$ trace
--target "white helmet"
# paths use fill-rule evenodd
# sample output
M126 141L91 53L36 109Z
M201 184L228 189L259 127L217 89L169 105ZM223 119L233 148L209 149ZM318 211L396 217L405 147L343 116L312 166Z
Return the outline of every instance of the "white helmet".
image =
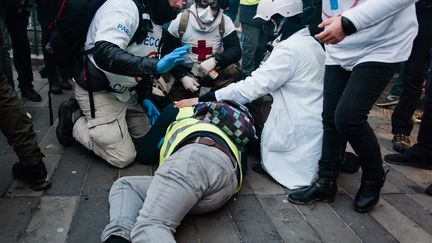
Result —
M289 17L302 13L303 9L303 5L302 0L261 0L258 5L257 10L257 12L254 18L260 18L266 21L270 20L270 19L273 15L278 14L282 15L284 17Z

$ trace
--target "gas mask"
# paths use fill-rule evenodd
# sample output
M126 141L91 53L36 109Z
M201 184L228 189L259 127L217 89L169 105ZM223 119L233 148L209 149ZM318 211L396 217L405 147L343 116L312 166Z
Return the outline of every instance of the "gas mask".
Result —
M211 7L212 6L207 6L206 8L202 8L197 6L197 14L199 19L202 23L207 24L211 23L215 18L213 15L213 11Z

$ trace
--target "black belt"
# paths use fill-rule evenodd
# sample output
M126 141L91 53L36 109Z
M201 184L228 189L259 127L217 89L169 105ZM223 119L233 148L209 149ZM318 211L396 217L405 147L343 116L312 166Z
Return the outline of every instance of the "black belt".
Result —
M209 146L212 146L218 149L228 156L233 166L236 170L237 179L238 183L240 183L240 179L239 170L242 168L239 168L236 158L233 155L230 150L227 146L216 141L211 138L207 137L194 137L190 139L183 142L182 141L182 145L185 145L195 143L201 144Z

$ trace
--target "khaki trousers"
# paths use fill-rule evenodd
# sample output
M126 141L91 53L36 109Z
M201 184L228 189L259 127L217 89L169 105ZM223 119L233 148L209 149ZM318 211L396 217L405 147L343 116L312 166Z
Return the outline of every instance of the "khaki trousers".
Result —
M133 140L146 134L150 128L148 124L148 119L142 108L138 105L135 98L131 98L128 102L122 102L112 93L105 91L94 92L93 95L95 110L95 118L91 118L89 96L88 92L78 85L75 85L75 96L84 115L76 121L73 130L73 136L76 140L112 165L120 168L124 168L135 160L136 153Z

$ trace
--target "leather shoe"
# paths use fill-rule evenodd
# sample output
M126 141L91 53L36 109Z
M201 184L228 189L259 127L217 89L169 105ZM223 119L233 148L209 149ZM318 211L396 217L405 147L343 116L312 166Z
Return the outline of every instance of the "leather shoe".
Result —
M21 96L26 98L31 101L36 102L38 102L42 100L40 95L32 88L22 88L21 91Z
M356 195L354 202L354 210L360 213L365 213L371 210L378 203L380 196L380 191L384 184L388 170L381 178L374 180L367 180L363 178L362 177L361 184L359 190Z
M310 186L303 189L296 190L296 191L288 195L288 200L294 204L305 205L310 204L317 201L332 202L334 201L334 197L337 191L336 181L332 179L328 178L318 178L316 182L315 182Z
M40 162L34 165L29 166L23 164L19 162L14 164L12 170L12 174L15 179L21 180L25 181L30 184L31 188L36 191L48 189L51 185L51 184L47 177L47 173L45 165L41 160Z
M390 154L384 156L384 160L389 163L399 165L405 166L409 166L419 168L432 170L432 163L430 162L428 162L416 161L407 157L406 155L402 154Z

